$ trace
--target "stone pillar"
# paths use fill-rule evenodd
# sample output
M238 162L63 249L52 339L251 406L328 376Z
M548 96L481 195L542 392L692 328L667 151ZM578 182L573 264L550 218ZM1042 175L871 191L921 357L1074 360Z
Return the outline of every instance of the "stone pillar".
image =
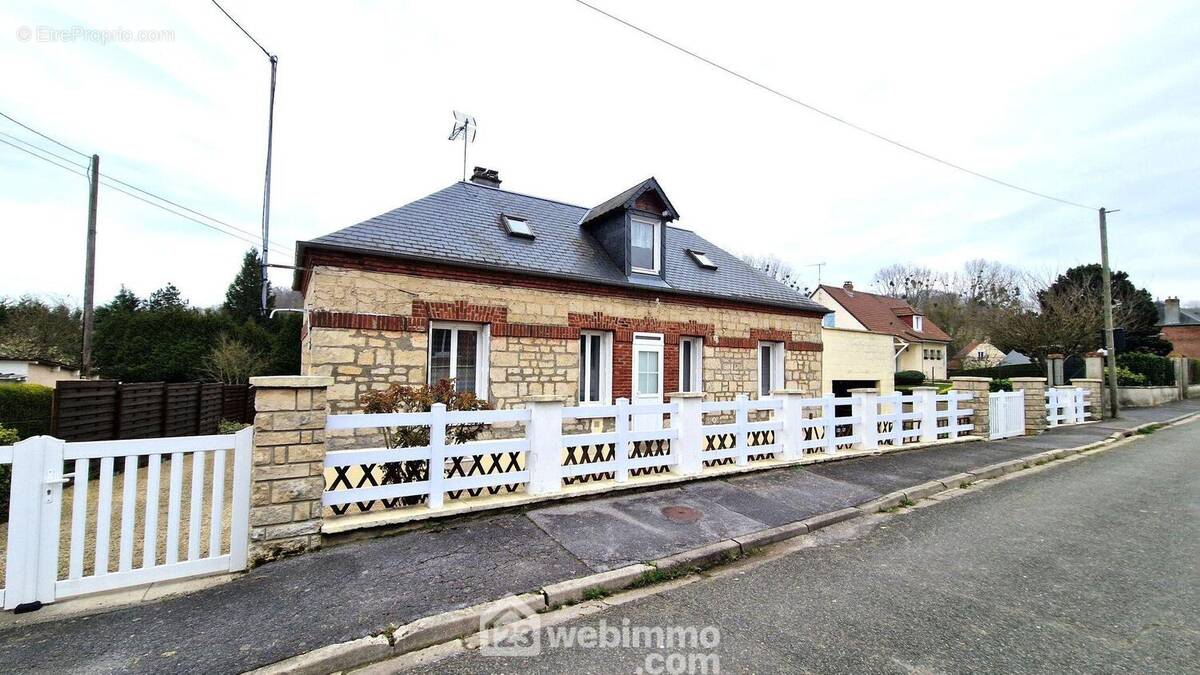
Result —
M289 554L300 553L320 548L322 523L322 494L324 490L325 429L327 413L326 391L334 378L317 376L252 377L249 383L255 387L255 407L253 465L251 472L251 489L249 562L251 566Z
M1100 378L1077 378L1071 381L1071 386L1082 388L1088 392L1088 396L1087 400L1089 405L1087 419L1092 420L1099 420L1103 418L1104 404L1104 381Z
M1048 354L1046 358L1047 381L1049 386L1057 386L1065 384L1064 369L1064 354Z
M1085 377L1090 380L1091 379L1103 380L1104 376L1104 357L1096 352L1090 352L1084 355L1085 367Z
M878 450L878 388L857 388L848 390L848 394L855 400L853 416L859 418L859 442L856 448L864 450Z
M953 390L972 393L974 397L966 402L966 406L973 410L972 423L974 427L973 435L978 435L986 438L989 434L989 399L991 379L986 377L975 377L957 376L950 378Z
M1047 426L1046 391L1047 387L1045 378L1023 377L1010 378L1014 391L1024 390L1025 422L1025 435L1035 435L1045 430Z

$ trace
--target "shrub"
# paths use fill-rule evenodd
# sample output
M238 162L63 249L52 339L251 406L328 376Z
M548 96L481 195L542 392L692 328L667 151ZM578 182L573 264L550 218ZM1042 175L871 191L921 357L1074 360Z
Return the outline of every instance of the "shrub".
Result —
M1013 389L1011 380L1006 378L996 378L991 381L989 385L989 392L1012 392Z
M1117 360L1118 366L1136 374L1143 376L1145 385L1152 386L1169 386L1175 384L1175 378L1174 365L1171 359L1147 353L1135 352L1118 353Z
M1123 366L1118 366L1117 370L1118 378L1118 384L1121 386L1142 386L1146 385L1147 379L1143 374L1134 372Z
M9 499L11 484L11 465L7 464L0 464L0 522L7 522L9 507ZM0 446L15 444L20 438L15 430L0 425Z
M16 431L21 439L50 433L50 428L53 400L53 389L35 384L0 384L0 424Z
M218 422L218 434L233 434L249 426L247 423L236 421L223 419Z
M925 379L925 375L920 371L907 370L901 371L895 373L895 385L910 386L921 385Z
M442 403L450 411L471 411L492 409L491 405L485 400L478 399L473 392L456 392L453 380L443 379L431 386L412 387L394 384L386 390L368 392L359 399L364 413L383 413L428 412L434 403ZM427 459L410 461L386 463L382 465L384 484L427 481L429 468ZM407 426L382 429L387 447L419 447L429 445L429 426ZM451 444L461 444L476 439L484 428L484 424L457 424L446 426L446 443ZM420 495L401 497L402 504L411 505L420 503L426 498Z

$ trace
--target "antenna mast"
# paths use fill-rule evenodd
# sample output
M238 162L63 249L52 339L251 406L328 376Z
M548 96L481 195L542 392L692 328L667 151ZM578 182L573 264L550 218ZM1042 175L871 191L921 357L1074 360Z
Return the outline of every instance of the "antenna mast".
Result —
M453 111L454 119L454 126L448 140L455 141L461 136L463 143L463 155L462 180L466 181L467 177L468 157L468 144L474 141L476 132L476 122L473 116L467 115L458 111Z

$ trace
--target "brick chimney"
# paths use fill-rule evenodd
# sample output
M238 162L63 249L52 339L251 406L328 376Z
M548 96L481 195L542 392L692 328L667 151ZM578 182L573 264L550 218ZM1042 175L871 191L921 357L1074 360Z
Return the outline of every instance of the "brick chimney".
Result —
M852 281L845 281L842 286L844 290L849 291L854 291L854 286Z
M500 186L501 182L498 171L478 166L474 168L470 181L477 184L497 188Z
M1180 301L1178 297L1168 297L1164 302L1164 318L1163 323L1167 325L1176 324L1180 323Z

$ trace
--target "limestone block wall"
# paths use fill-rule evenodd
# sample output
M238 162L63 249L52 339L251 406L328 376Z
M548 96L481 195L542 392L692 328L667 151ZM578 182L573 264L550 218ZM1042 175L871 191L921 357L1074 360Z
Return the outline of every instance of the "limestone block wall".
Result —
M740 393L757 394L757 344L763 340L785 342L785 387L820 395L822 358L820 320L814 316L766 309L700 305L698 300L663 297L651 300L614 294L573 292L317 266L307 286L305 301L311 323L302 346L302 364L304 373L335 378L328 396L332 413L356 411L363 393L395 383L418 385L427 381L428 331L431 321L460 321L489 324L489 399L500 409L522 404L531 396L552 395L573 405L578 391L578 339L580 330L610 331L613 341L612 397L630 396L632 373L632 339L637 331L664 334L664 393L678 389L678 342L684 336L704 337L703 382L708 399L728 400Z

